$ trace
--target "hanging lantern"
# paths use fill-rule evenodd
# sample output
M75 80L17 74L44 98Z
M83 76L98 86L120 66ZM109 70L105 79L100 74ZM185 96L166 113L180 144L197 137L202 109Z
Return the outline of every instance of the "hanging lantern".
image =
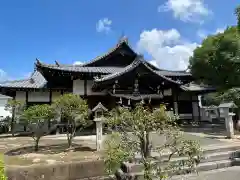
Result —
M116 85L114 83L113 88L113 94L115 94L116 89Z
M128 104L130 107L131 103L130 99L128 99L128 100Z
M142 97L141 104L144 104L144 99Z
M122 104L122 98L120 97L119 105L120 104Z
M160 85L158 85L157 88L157 94L160 94Z
M162 100L163 96L162 92L158 93L160 94L160 97Z

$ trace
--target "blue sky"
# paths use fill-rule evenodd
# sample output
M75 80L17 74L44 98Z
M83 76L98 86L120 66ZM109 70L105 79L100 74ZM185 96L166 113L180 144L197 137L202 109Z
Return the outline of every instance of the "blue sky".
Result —
M228 25L236 24L236 20L233 13L236 6L240 3L235 0L224 1L220 0L133 0L89 0L85 1L81 0L73 0L69 1L63 0L9 0L5 1L0 1L0 80L25 78L33 71L35 59L38 58L42 61L48 63L54 63L55 59L62 63L67 63L72 64L77 61L84 62L102 54L115 45L123 33L127 36L132 46L138 51L145 54L148 59L154 64L162 68L177 70L186 68L189 57L196 46L200 44L202 38L209 34L220 32Z

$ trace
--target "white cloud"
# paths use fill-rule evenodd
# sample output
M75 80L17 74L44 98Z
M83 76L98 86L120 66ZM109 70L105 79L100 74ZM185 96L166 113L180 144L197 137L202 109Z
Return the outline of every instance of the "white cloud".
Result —
M226 28L218 28L215 32L215 34L222 33L224 32Z
M185 22L198 22L203 23L203 19L202 18L207 16L211 14L212 12L208 9L204 3L204 0L168 0L166 3L158 7L158 11L161 12L165 12L172 11L174 17L181 20Z
M76 61L72 64L75 65L81 65L84 64L80 61Z
M146 52L150 55L152 56L153 60L149 62L153 63L152 64L164 69L175 70L186 70L188 65L190 55L191 56L193 52L193 51L198 45L197 43L193 43L182 40L180 33L175 29L173 29L165 31L156 29L153 29L149 31L143 31L140 35L140 39L137 44L137 47L140 52Z
M103 32L107 33L111 30L112 20L111 20L107 18L102 18L104 19L101 19L97 22L96 27L97 32Z
M225 31L226 27L222 28L218 28L214 31L200 30L197 31L197 36L201 39L205 39L208 35L212 35L220 33L223 33Z
M1 82L5 81L9 79L7 74L4 70L0 69L0 82Z

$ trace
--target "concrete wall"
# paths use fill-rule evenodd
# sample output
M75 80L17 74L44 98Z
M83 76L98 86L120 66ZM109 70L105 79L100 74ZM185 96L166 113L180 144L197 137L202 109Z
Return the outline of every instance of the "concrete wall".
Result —
M104 162L100 160L94 160L92 161L87 161L77 162L65 163L49 165L35 165L23 167L15 167L7 166L6 171L7 176L9 180L60 180L64 180L87 179L92 179L90 178L96 179L100 179L100 176L102 176L106 175L104 167Z

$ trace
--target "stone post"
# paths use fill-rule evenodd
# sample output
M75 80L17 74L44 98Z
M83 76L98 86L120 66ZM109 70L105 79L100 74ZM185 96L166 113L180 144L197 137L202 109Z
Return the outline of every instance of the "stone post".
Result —
M234 136L234 130L233 121L232 117L236 114L232 112L231 113L230 109L237 108L237 106L232 102L228 103L224 103L219 105L219 109L220 117L224 118L225 120L226 134L227 138L233 138Z
M232 113L229 113L225 118L226 133L227 138L234 138L234 131L233 121L232 117L236 114Z
M99 102L97 106L96 107L92 109L92 112L96 113L95 114L94 120L96 123L96 147L97 151L100 151L102 148L102 137L103 133L102 130L102 126L104 119L103 114L108 110Z
M102 130L102 118L95 118L94 120L96 123L96 147L97 151L100 151L102 148L102 133L103 135Z

